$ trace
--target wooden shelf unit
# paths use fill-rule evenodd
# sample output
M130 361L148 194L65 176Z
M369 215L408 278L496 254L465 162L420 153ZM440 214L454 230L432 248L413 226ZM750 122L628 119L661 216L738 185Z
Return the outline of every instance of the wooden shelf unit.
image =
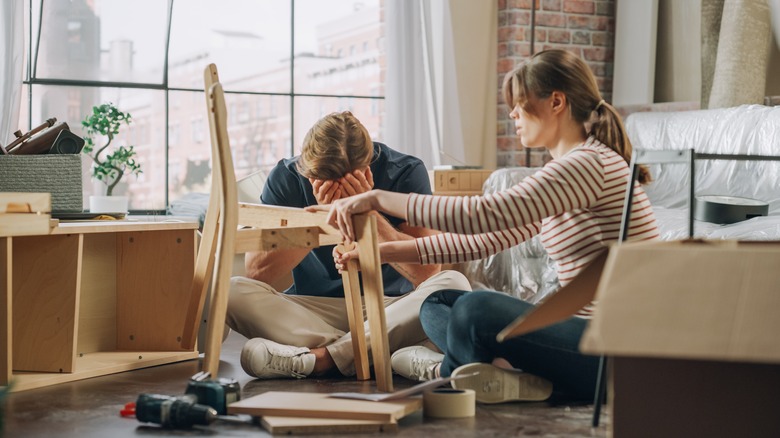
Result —
M197 358L198 352L184 349L180 346L195 263L197 223L191 222L153 222L107 221L61 223L45 235L0 237L0 325L5 349L0 350L0 386L13 382L12 390L17 391L162 364Z

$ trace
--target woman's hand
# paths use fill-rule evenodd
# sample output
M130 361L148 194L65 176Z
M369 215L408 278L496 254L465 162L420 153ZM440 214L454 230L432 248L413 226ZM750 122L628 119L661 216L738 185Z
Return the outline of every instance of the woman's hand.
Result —
M330 206L326 205L310 206L305 208L306 211L330 211L327 220L328 224L339 230L347 243L355 242L355 233L352 221L352 215L357 214L364 213L375 209L376 195L377 190L370 191L334 201Z
M354 243L347 245L341 244L334 247L333 251L334 265L341 275L347 270L348 262L352 261L357 264L358 271L360 270L359 259L359 255L357 247Z

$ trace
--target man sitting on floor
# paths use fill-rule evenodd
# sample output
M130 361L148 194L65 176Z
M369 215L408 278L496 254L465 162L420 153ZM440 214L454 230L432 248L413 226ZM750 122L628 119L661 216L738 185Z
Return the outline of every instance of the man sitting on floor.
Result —
M355 375L353 350L341 277L333 262L333 245L314 249L288 249L246 254L247 277L232 278L226 322L228 326L250 339L241 351L241 365L248 374L260 378L303 377L328 374L336 368L344 376ZM424 164L417 158L394 151L382 143L372 142L367 130L350 112L329 114L317 122L306 135L300 156L281 160L270 173L260 198L263 204L303 208L311 205L331 203L335 200L365 192L374 188L404 193L431 194L430 184ZM471 289L468 281L460 272L440 270L440 265L393 264L382 266L388 336L391 351L427 341L418 318L421 302L432 292L444 289ZM436 233L430 230L410 226L397 218L380 216L377 212L378 242L405 240ZM294 284L283 293L269 286L292 269Z

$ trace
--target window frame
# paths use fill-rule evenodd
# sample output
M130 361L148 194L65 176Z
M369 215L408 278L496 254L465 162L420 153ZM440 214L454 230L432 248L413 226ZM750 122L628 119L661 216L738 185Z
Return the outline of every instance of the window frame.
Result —
M45 4L44 0L24 0L28 3L27 66L22 84L27 86L27 126L32 127L33 99L33 85L42 86L100 88L137 89L162 91L164 96L165 117L161 124L166 127L164 135L165 178L164 197L166 209L170 206L170 167L169 154L171 145L170 92L205 92L204 88L169 87L169 59L173 6L175 0L167 0L166 36L163 66L163 75L161 83L124 82L113 81L81 80L37 77L37 64L42 28L41 23ZM268 96L279 96L289 98L289 138L294 140L295 126L295 97L335 98L384 100L386 95L370 95L311 93L295 93L295 49L296 45L295 32L295 0L290 0L290 87L288 92L226 91L224 94ZM130 210L130 214L165 214L165 208L156 210ZM294 155L294 145L289 139L285 145L288 158ZM33 22L37 19L38 25L34 40L33 38ZM39 13L35 18L33 4L38 1ZM269 105L273 108L274 98Z

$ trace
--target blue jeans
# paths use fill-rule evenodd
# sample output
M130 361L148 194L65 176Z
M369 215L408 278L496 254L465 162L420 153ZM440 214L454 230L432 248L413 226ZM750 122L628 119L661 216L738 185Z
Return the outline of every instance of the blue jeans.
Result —
M443 290L432 294L425 300L421 308L420 319L426 334L445 355L441 368L441 376L449 376L455 368L465 364L476 362L490 363L496 357L504 358L516 368L544 378L552 382L556 390L578 398L593 398L600 358L579 353L578 344L588 320L573 318L531 333L506 340L502 343L496 342L496 335L520 315L533 308L531 304L502 293L490 291L469 292L454 290Z

